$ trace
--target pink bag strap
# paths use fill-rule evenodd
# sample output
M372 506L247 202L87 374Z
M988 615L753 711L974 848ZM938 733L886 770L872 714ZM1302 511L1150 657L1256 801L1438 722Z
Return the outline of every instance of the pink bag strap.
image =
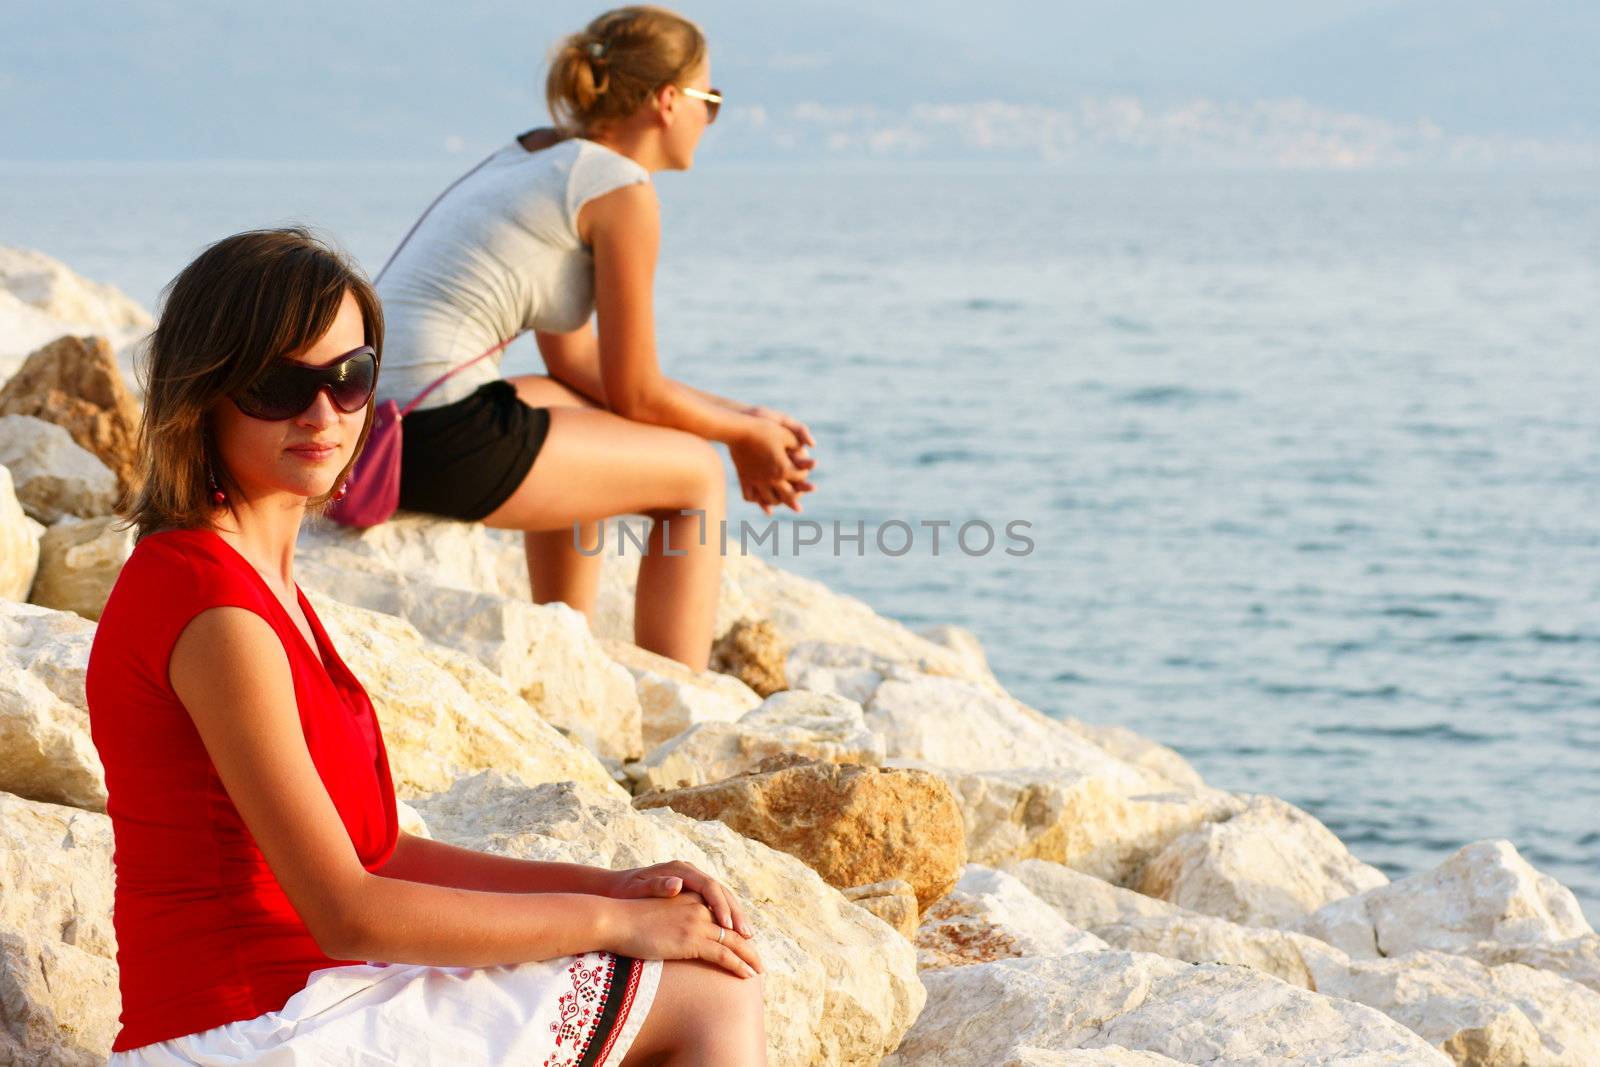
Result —
M432 391L453 375L465 370L486 358L504 349L515 338L508 338L500 342L466 363L454 368L438 378L431 383L405 406L399 411L402 418L409 413Z
M486 166L500 151L496 150L454 181L439 193L409 229L374 280L374 285L382 278L400 251L409 241L423 221L446 195L460 183ZM430 393L451 376L504 349L515 338L508 338L461 366L454 368L431 383L399 411L402 417L409 413Z

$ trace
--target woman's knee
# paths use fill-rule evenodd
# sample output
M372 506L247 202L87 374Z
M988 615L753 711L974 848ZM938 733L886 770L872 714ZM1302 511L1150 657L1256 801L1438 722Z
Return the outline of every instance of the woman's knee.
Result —
M696 960L669 960L665 961L656 996L634 1046L623 1062L624 1067L639 1067L681 1054L734 1046L764 1045L764 975L742 979L717 966Z

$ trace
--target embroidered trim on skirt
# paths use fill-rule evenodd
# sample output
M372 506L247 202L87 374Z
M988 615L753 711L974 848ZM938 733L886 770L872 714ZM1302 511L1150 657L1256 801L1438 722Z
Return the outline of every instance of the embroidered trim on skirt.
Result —
M371 963L319 969L278 1011L111 1055L108 1067L175 1067L181 1065L280 1067L379 1067L458 1067L462 1065L537 1065L541 1067L616 1067L634 1041L653 1002L663 968L662 960L640 960L602 950L515 965L483 968Z

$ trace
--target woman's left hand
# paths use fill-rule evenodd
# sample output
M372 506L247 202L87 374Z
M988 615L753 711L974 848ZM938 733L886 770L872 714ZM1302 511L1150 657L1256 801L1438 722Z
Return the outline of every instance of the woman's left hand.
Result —
M744 409L744 413L776 422L792 431L803 446L815 447L816 442L808 427L800 420L776 409L760 405L752 405Z
M618 898L674 896L685 889L698 893L711 911L715 922L748 938L753 934L733 896L722 884L687 861L674 860L638 868L615 871L613 884L606 895Z

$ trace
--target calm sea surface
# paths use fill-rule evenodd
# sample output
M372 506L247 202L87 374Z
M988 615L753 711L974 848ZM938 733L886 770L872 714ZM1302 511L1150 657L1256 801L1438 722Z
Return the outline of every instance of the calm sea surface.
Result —
M1324 175L1088 176L1027 170L736 170L706 165L691 175L660 175L665 227L656 321L668 373L722 394L781 407L809 421L819 439L817 483L803 516L822 523L823 543L779 560L914 626L956 621L980 635L999 678L1042 710L1124 724L1178 748L1217 787L1275 793L1317 814L1361 856L1396 877L1431 866L1470 840L1501 836L1576 891L1600 922L1600 206L1596 175ZM375 271L425 202L462 166L0 166L0 242L40 248L146 302L203 243L239 229L294 220L323 227ZM832 555L833 522L866 525L865 555ZM898 519L914 536L904 556L879 552L873 532ZM1031 553L1007 555L1011 521L1026 521ZM962 551L954 531L974 519L997 531L991 551L975 524ZM529 372L537 353L520 341L508 367ZM734 491L735 518L766 521ZM884 543L897 552L906 532L889 526Z

